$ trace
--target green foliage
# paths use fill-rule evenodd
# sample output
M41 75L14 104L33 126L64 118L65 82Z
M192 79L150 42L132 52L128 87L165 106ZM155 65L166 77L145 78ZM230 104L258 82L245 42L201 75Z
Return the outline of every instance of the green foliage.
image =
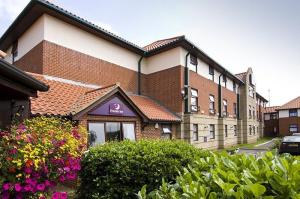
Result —
M142 188L138 195L139 199L156 199L165 198L172 199L180 198L193 199L208 198L212 199L217 198L235 198L239 199L250 198L300 198L300 158L288 155L282 156L278 156L268 151L264 156L256 158L254 156L239 154L231 156L225 153L217 154L212 154L212 157L198 158L196 166L188 166L177 178L176 183L163 181L160 189L147 194L146 185Z
M112 142L90 148L90 150L82 160L82 172L80 173L81 183L78 193L78 198L136 198L136 193L147 183L147 190L151 191L159 187L163 178L169 182L174 182L180 170L189 165L193 165L193 160L201 157L205 157L209 156L209 152L200 150L186 143L177 141L142 140L137 142L126 141L120 142Z

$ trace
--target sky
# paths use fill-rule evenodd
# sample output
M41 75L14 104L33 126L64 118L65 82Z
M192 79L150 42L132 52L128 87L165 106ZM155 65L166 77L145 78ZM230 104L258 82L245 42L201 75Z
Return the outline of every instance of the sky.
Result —
M252 67L256 84L257 91L268 100L270 95L270 106L281 105L296 97L300 96L300 0L294 0L177 0L109 0L52 0L52 2L138 45L143 46L157 40L180 35L184 35L212 58L233 73L245 72L248 67ZM29 1L25 0L0 0L0 34L1 36Z

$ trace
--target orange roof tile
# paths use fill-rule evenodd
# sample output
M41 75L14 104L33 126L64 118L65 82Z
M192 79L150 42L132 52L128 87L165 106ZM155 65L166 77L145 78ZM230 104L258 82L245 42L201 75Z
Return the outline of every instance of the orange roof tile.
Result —
M290 101L278 108L279 109L281 110L286 109L293 109L300 108L300 96Z
M270 107L266 107L264 113L272 113L276 112L277 109L281 107L279 106L274 106Z
M180 118L174 114L167 110L167 109L160 105L156 102L148 97L144 96L136 95L129 95L130 98L134 103L150 120L167 121L180 121Z
M145 51L149 51L154 50L160 47L173 43L173 42L177 41L183 37L185 36L176 36L178 37L174 37L166 39L159 40L152 43L143 47L143 48Z
M31 99L31 114L50 115L57 115L64 116L68 115L75 114L87 108L118 87L122 90L118 83L108 86L104 87L100 87L96 85L90 85L54 77L31 73L27 73L48 85L50 88L48 92L38 92L38 97ZM161 121L180 121L180 118L175 115L159 104L153 100L145 96L128 95L129 97L139 110L141 112L150 120Z

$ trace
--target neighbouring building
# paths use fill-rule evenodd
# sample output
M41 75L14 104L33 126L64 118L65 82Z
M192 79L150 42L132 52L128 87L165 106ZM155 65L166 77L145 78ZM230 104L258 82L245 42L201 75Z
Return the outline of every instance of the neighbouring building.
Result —
M24 72L16 67L5 61L0 57L0 110L0 129L6 129L13 121L17 122L26 118L30 117L30 97L37 97L37 91L44 92L48 90L48 86L29 75ZM1 50L0 53L1 56Z
M198 147L215 149L242 143L254 142L258 137L263 136L264 125L262 115L267 100L257 93L252 68L241 74L234 75L206 54L184 36L180 36L156 41L142 48L119 37L51 3L41 0L36 0L30 2L0 39L0 49L8 54L5 59L51 87L49 91L44 93L39 92L37 98L31 100L32 106L31 112L32 116L41 115L51 115L69 118L85 126L94 136L93 142L100 143L114 139L136 139L145 138L182 139Z
M269 107L268 106L264 115L265 125L265 133L266 135L277 136L282 136L291 135L294 133L299 133L300 121L300 97L298 97L294 99L281 106Z

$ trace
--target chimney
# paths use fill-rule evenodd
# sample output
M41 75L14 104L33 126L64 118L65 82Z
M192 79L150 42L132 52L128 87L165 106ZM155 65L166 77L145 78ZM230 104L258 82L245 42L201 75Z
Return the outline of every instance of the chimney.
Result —
M4 52L0 50L0 58L3 59L4 59L7 54Z

